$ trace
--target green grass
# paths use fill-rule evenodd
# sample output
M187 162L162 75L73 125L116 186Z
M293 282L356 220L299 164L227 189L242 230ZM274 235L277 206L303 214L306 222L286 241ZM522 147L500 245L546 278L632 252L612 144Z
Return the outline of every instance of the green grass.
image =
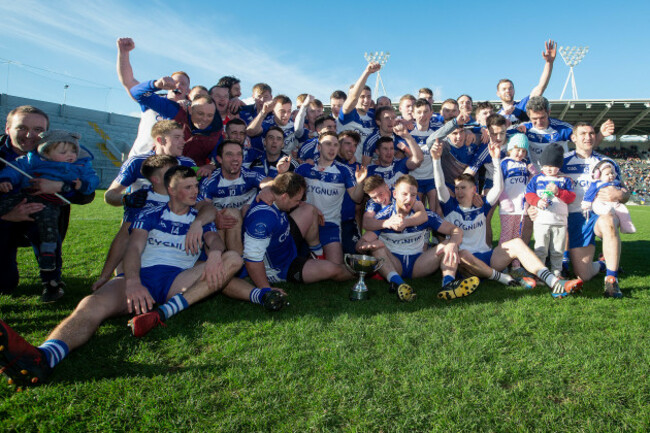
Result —
M584 295L554 301L545 287L526 292L483 281L475 295L449 303L434 298L441 282L439 275L411 282L420 296L414 304L402 304L386 293L386 284L370 279L371 300L353 303L346 299L352 283L326 283L303 286L285 284L292 305L280 313L266 313L261 307L217 296L191 308L139 341L130 336L124 316L107 321L89 343L73 353L58 366L47 385L17 393L0 384L0 429L6 431L221 431L229 432L328 431L366 432L435 431L647 431L650 427L650 301L648 267L650 247L650 208L631 207L638 234L624 236L621 286L626 298L617 300L602 298L602 277L585 284ZM33 255L28 248L20 251L21 284L15 297L0 296L0 316L33 343L40 343L86 294L100 270L112 235L117 229L121 211L97 201L89 206L74 207L72 225L64 246L67 297L52 306L39 304L40 287Z

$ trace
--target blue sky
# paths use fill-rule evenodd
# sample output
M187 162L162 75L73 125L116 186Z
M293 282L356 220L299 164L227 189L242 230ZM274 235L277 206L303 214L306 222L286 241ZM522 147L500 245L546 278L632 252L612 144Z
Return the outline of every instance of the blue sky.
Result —
M648 22L650 2L546 1L533 6L528 2L418 2L406 1L338 2L282 2L282 7L270 6L276 2L164 1L139 2L127 1L76 2L23 0L0 3L1 14L0 38L0 92L62 103L65 83L69 85L65 98L68 104L127 114L136 113L138 109L119 84L115 71L115 40L121 36L133 37L137 46L131 57L136 78L142 81L185 69L191 76L193 84L212 85L224 74L240 77L244 96L249 96L252 85L263 80L271 85L275 94L284 93L292 97L308 91L327 103L332 90L345 89L357 79L366 63L362 55L367 51L390 51L391 57L381 74L389 96L394 99L425 86L436 90L436 100L468 93L476 100L495 99L495 83L502 77L513 79L519 98L536 85L543 66L541 55L545 39L552 38L562 45L590 45L590 52L574 70L580 99L650 98L647 73L650 69ZM558 99L569 70L558 55L546 97Z

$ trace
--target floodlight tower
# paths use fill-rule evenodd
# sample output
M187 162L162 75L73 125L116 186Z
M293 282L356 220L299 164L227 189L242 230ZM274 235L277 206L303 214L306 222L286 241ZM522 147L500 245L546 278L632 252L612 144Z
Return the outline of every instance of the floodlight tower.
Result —
M560 47L559 51L566 65L569 66L570 70L561 95L559 99L562 99L570 79L572 84L572 99L577 101L578 97L577 88L575 83L574 68L576 66L581 62L589 50L589 46L581 47L571 46L573 47Z
M364 56L368 63L377 62L381 65L382 69L387 62L390 55L390 53L381 51L382 52L365 52ZM378 90L380 82L385 96L387 96L383 81L380 74L380 71L377 72L374 94L378 96Z

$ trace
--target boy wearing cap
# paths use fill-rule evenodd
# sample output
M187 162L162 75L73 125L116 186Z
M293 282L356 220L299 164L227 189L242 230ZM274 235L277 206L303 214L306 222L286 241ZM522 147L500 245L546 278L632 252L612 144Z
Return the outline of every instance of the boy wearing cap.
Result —
M81 151L78 141L81 136L77 133L60 130L53 130L39 134L41 138L36 152L30 152L25 156L14 161L13 165L33 177L66 182L75 187L60 191L64 198L78 192L85 195L92 194L99 183L99 178L91 166L92 155L85 150ZM27 191L30 185L28 177L8 165L0 171L0 192L4 193L0 198L0 214L7 212L23 200L34 201L45 204L44 209L34 215L41 241L38 250L38 260L40 271L52 271L61 266L61 259L57 255L57 241L59 236L58 223L61 201L54 196L48 195L33 196ZM58 293L54 293L51 300L58 298Z
M501 161L501 169L504 181L504 188L499 200L499 208L501 228L499 244L502 244L519 236L528 246L532 233L532 222L526 214L525 195L527 185L532 175L536 173L528 158L528 152L529 144L526 135L519 133L510 137L507 143L507 157ZM520 268L520 263L516 258L512 263L512 269Z
M572 187L571 178L559 175L559 171L563 165L564 148L559 143L550 143L543 151L540 158L541 173L532 178L526 188L526 200L529 205L537 207L539 211L533 225L533 229L535 237L535 253L543 264L550 252L551 269L556 276L560 275L562 267L562 259L566 244L568 209L568 205L575 200L576 195Z

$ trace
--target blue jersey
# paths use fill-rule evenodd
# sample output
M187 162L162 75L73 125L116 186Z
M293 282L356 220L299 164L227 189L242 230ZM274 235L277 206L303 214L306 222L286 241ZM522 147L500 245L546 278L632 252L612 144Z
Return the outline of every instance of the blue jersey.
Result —
M185 215L177 215L170 210L168 204L142 211L129 230L140 229L148 231L147 241L141 257L141 269L153 266L160 265L183 269L188 269L194 266L200 255L200 251L195 254L185 252L185 237L191 225L199 212L192 207ZM214 222L203 226L203 232L216 231Z
M262 201L252 204L243 221L244 241L244 248L243 257L246 262L264 262L267 277L270 283L286 281L288 268L297 256L297 250L290 233L290 227L286 213L277 208L274 204L270 206Z
M250 169L255 172L259 173L265 177L269 177L274 178L278 175L277 164L282 157L289 156L282 154L275 162L270 162L268 161L266 153L260 155L250 163ZM299 165L295 158L291 158L288 172L289 171L294 171Z
M523 121L527 121L528 117L526 113L526 107L531 95L529 95L517 103L515 105L513 112L510 114L505 114L503 107L496 113L503 116L513 124L519 123Z
M319 166L305 163L296 168L296 172L305 178L307 185L307 189L306 194L308 203L312 204L322 212L325 218L325 222L330 222L340 226L342 205L347 189L356 186L356 180L349 167L335 160L331 165L324 169Z
M378 140L382 137L378 129L374 131L366 140L363 146L363 156L369 157L374 160L377 156L375 152ZM395 135L391 134L390 138L394 139L393 140L393 145L396 150L398 149Z
M428 241L430 230L438 230L443 221L438 215L430 211L426 211L428 218L426 222L417 226L407 227L402 231L397 232L391 229L382 229L375 232L391 253L402 255L411 255L423 252L425 244ZM379 220L384 220L388 219L397 212L395 201L389 205L385 207L376 214L375 218ZM412 208L408 216L413 216L415 212Z
M455 181L474 160L479 147L478 145L474 144L466 146L463 143L460 148L453 145L447 140L443 140L443 151L441 155L441 161L446 184L453 190Z
M341 215L341 221L347 221L354 220L356 215L356 204L349 195L346 190L343 201ZM340 162L345 165L354 173L361 165L360 163L355 161L352 165L346 162L347 161L340 160Z
M131 208L125 207L124 214L124 222L133 223L138 217L141 213L157 207L163 206L169 202L169 196L161 194L155 192L151 189L147 187L144 187L148 189L145 205L141 208Z
M284 143L282 151L283 153L290 154L309 138L309 131L303 127L302 135L296 133L294 122L290 121L284 125L280 125L276 123L273 113L270 113L262 122L262 133L254 137L251 137L251 142L253 147L263 151L263 147L262 138L272 126L277 126L283 131L284 139Z
M429 129L435 131L439 129L444 125L445 121L443 116L437 113L433 113L432 117L430 118L429 125Z
M223 177L221 168L214 170L210 177L206 178L201 182L200 189L201 196L206 200L211 200L214 206L219 210L226 208L231 208L240 209L245 205L251 203L257 193L260 183L266 177L262 174L242 167L240 174L236 179L230 180Z
M597 163L604 159L611 160L604 155L594 151L588 158L581 158L574 149L564 155L564 163L561 169L561 173L571 178L573 190L576 194L576 200L568 206L569 213L581 212L581 203L592 179L590 174ZM614 167L617 175L616 179L620 181L620 169L617 164L612 161Z
M550 143L558 143L563 146L565 152L568 152L568 142L573 131L572 126L565 122L553 118L549 118L549 126L545 129L532 128L532 122L525 123L526 131L529 142L528 156L537 170L541 172L541 167L539 162L543 151Z
M301 146L298 152L298 159L302 161L310 160L315 161L319 158L319 153L318 146L319 142L317 137L307 141L303 144Z
M487 221L486 216L492 207L486 200L483 206L478 208L473 206L469 208L462 208L455 197L450 197L447 202L440 201L445 220L458 227L463 230L463 239L459 248L467 250L472 253L478 253L490 251L492 248L486 244L486 233Z
M367 177L374 175L378 175L382 177L387 185L392 188L396 181L402 176L410 173L407 164L409 158L403 158L399 160L394 160L389 166L384 166L377 164L369 165Z
M151 151L143 155L138 155L130 157L123 163L115 180L117 182L121 185L127 187L132 186L137 180L138 182L137 186L131 188L132 191L136 190L146 185L146 186L151 185L149 181L145 179L141 172L141 167L144 161L149 157L155 155L155 151ZM184 156L179 156L177 159L179 165L190 167L195 167L196 165L192 159Z
M378 129L374 117L374 110L370 110L364 115L359 114L356 108L355 108L349 113L345 115L342 109L339 113L339 122L337 126L339 133L345 130L353 130L359 133L361 138L360 143L359 141L355 155L357 160L361 160L366 139Z

